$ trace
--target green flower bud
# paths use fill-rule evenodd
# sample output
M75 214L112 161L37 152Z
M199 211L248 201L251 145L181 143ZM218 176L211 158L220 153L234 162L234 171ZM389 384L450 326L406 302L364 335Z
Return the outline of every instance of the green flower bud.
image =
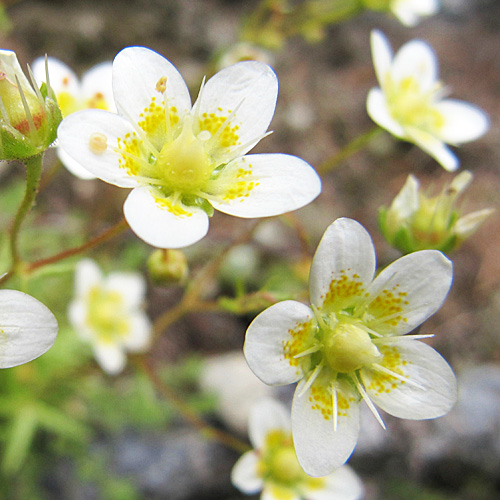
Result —
M173 249L156 249L150 256L147 262L147 266L150 277L154 283L163 285L172 284L183 284L187 279L189 272L187 260L185 255L182 251Z
M386 240L393 246L405 254L424 249L435 249L445 252L449 252L456 248L476 230L480 225L494 210L484 209L462 216L456 206L456 202L461 193L465 190L472 180L472 174L466 170L455 177L451 183L445 186L441 193L436 196L428 196L420 192L418 180L414 176L410 175L400 192L395 198L390 208L383 207L379 208L379 226Z
M0 50L0 160L26 159L38 155L47 149L57 136L57 128L62 118L55 96L49 85L43 84L41 89L38 89L34 81L32 85L22 71L15 53L8 50Z

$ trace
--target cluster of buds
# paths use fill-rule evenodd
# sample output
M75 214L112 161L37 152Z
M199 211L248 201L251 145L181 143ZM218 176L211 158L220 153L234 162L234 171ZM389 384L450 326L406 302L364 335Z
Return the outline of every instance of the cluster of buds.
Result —
M61 120L61 114L54 94L49 83L43 84L39 90L33 77L31 83L24 74L14 52L7 50L0 50L0 159L5 160L24 159L35 156L46 150L57 137L57 128Z
M405 254L425 249L435 249L445 252L451 251L457 247L475 231L480 225L494 210L489 208L473 212L462 217L456 206L457 199L472 181L472 174L468 171L464 171L455 177L450 184L445 186L440 194L436 196L429 196L419 191L419 182L413 175L409 175L405 184L393 201L390 208L383 207L379 208L379 225L387 241L393 246Z

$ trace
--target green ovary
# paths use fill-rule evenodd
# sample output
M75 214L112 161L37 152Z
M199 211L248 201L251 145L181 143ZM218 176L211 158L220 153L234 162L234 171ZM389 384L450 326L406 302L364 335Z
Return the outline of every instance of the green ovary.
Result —
M102 341L111 343L127 335L129 331L129 323L124 312L123 298L117 291L108 291L98 287L93 287L89 292L87 298L88 302L87 315L86 321L89 328L93 330L98 337Z
M379 360L382 356L377 348L373 343L368 333L363 329L353 324L341 322L335 326L332 332L326 339L324 343L324 354L327 362L334 371L342 373L349 373L361 368L366 365L373 363Z
M214 163L206 149L206 141L202 140L194 134L192 126L192 121L191 117L186 117L184 121L182 130L179 136L172 141L164 145L161 150L155 166L155 173L161 183L168 191L186 194L196 194L203 190L210 178L215 167Z
M430 133L434 133L444 126L444 117L433 107L433 92L423 93L417 80L412 77L407 77L396 83L390 77L386 83L386 92L389 109L394 119L403 126L411 126Z

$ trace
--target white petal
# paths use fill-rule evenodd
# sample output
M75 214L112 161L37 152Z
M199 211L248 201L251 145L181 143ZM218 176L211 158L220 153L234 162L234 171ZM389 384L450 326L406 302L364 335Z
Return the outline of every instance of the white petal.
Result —
M126 364L126 357L121 345L98 342L93 345L95 358L103 370L110 375L117 375L123 370Z
M444 142L451 144L459 144L475 140L485 134L489 128L489 119L486 113L479 108L468 103L456 100L449 99L440 102L435 105L435 109L439 112L445 121L444 125L438 129L439 138Z
M261 490L263 486L263 480L257 474L257 470L259 458L255 452L251 451L242 455L233 468L231 474L231 480L234 486L236 487L244 493L249 495L254 494Z
M77 177L84 180L90 180L98 178L86 169L81 163L75 160L65 152L62 148L58 147L57 152L58 157L67 170Z
M286 433L291 433L291 422L290 411L282 404L275 400L268 398L257 401L252 407L249 418L249 437L251 442L255 449L260 449L264 444L266 437L270 431L281 430Z
M335 471L321 479L325 482L325 486L320 490L314 488L304 489L305 497L309 500L362 500L364 492L363 484L360 479L352 469L347 465L339 468Z
M95 286L101 286L103 279L102 274L97 264L92 259L83 259L78 262L75 271L75 295L78 297L85 297L91 288Z
M377 78L381 87L383 87L386 79L386 74L390 73L393 55L391 46L386 36L380 30L372 30L370 40L373 63Z
M305 382L301 381L298 385L294 396L292 408L292 427L294 444L298 460L305 472L314 477L325 476L345 463L353 451L356 444L359 432L359 404L353 390L349 388L348 383L336 382L342 389L342 393L346 396L342 402L343 409L339 411L337 430L334 429L334 424L331 413L325 416L321 410L327 411L333 408L330 394L326 390L317 380L303 395L299 397ZM323 402L319 402L315 399L315 395L323 398ZM339 398L344 396L339 392Z
M246 218L274 216L282 214L305 206L318 196L321 190L321 180L312 167L304 161L294 156L282 154L261 154L242 157L228 164L217 179L211 183L207 191L214 194L220 201L213 200L212 205L218 210L228 214Z
M457 400L457 389L455 375L448 364L433 348L417 340L404 340L393 345L379 348L385 357L382 365L403 375L420 387L368 368L361 369L362 381L373 402L388 413L400 418L413 419L426 419L439 417L447 413Z
M49 309L36 299L22 292L13 290L0 290L0 368L8 368L28 362L38 357L47 351L55 342L58 330L57 320Z
M83 75L81 85L81 96L86 102L87 107L90 107L88 101L100 94L99 97L105 101L106 107L100 109L105 109L112 112L116 112L116 108L113 95L112 80L112 62L104 62L93 67Z
M454 233L461 239L465 239L472 235L484 221L488 217L496 210L493 209L484 209L466 215L458 219L455 225L454 229Z
M438 79L438 62L436 54L430 45L420 40L412 40L404 45L396 54L393 61L391 74L395 81L400 81L408 77L414 78L419 84L421 91L425 92L434 90Z
M86 340L89 340L92 336L86 327L87 313L87 309L86 302L82 299L77 299L72 301L69 305L68 310L68 317L69 321L74 328L80 336Z
M370 304L367 311L373 320L367 321L367 325L380 334L397 335L402 335L411 331L432 315L440 308L446 297L451 286L453 275L452 262L441 252L434 250L422 250L399 258L380 273L374 281L368 291Z
M448 171L454 171L458 168L459 164L458 158L455 155L440 139L426 132L411 127L406 128L407 140L414 143L430 155Z
M372 88L369 92L367 98L367 112L373 121L386 130L398 138L405 138L406 133L402 126L398 122L393 119L387 104L385 95L380 88Z
M246 333L244 352L247 362L252 371L265 383L271 385L281 385L293 383L300 379L303 375L300 361L285 353L285 345L294 343L297 353L310 347L311 332L307 325L313 319L313 314L309 307L298 302L289 300L281 302L270 307L258 315L250 325Z
M208 81L202 91L200 100L193 105L194 110L199 109L200 119L206 113L208 118L212 113L217 117L225 118L235 112L227 128L238 127L235 133L239 139L233 144L227 146L228 151L237 150L239 155L243 154L250 150L267 130L274 114L278 90L278 83L276 75L272 69L264 63L256 61L245 61L233 65L220 71ZM241 145L249 144L244 150L239 149Z
M68 155L83 166L97 177L109 183L122 187L135 187L139 185L138 181L125 169L120 166L119 161L121 157L115 150L118 143L118 138L122 139L127 133L133 133L134 129L130 123L119 115L101 110L93 109L73 113L63 120L58 129L59 145ZM104 137L107 148L103 151L94 152L91 148L91 138L96 137Z
M394 199L390 208L391 212L395 212L400 220L405 220L412 216L419 208L419 181L411 174L410 174L401 190Z
M319 244L312 263L310 274L310 299L312 304L317 307L327 306L336 310L342 309L348 305L352 305L367 286L371 283L375 270L375 250L369 234L358 222L347 218L340 218L333 222L326 230ZM353 288L346 289L339 280L344 280L345 275L349 284L359 283Z
M130 324L130 330L128 335L123 340L123 344L130 352L145 352L149 347L151 343L152 330L152 326L150 321L144 312L139 311L130 316L129 320Z
M179 119L191 110L191 101L188 89L182 77L176 68L169 61L159 54L149 49L142 47L128 47L119 52L113 62L113 85L114 99L119 113L137 124L141 113L150 106L153 96L160 103L163 98L162 93L156 89L158 82L166 76L166 94L170 110L175 106Z
M395 16L404 24L411 27L416 25L420 21L420 17L429 16L434 14L438 11L439 5L438 0L398 0L391 2L391 9Z
M47 61L50 84L56 95L56 96L62 92L65 92L78 99L80 98L80 83L78 77L71 68L61 61L52 57L48 57ZM37 82L46 82L45 57L40 57L35 60L31 67L34 76Z
M207 234L209 223L207 214L200 208L181 206L182 215L174 215L167 206L159 204L149 188L143 187L134 189L127 198L124 204L124 210L125 218L136 235L150 245L161 248L179 248L188 246L202 239ZM180 206L176 205L176 209Z
M120 295L125 302L125 307L130 308L137 308L143 303L146 291L146 283L144 278L140 273L130 272L116 272L109 274L106 280L105 288L110 291L115 291L120 294Z

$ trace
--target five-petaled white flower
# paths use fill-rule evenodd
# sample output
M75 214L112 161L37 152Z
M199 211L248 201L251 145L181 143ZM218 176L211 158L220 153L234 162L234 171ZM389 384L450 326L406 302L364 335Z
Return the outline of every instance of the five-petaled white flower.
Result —
M96 359L103 369L110 374L117 374L122 371L126 363L125 351L136 352L142 352L149 347L151 335L151 324L142 308L146 289L144 279L141 274L137 273L116 272L104 277L96 263L88 258L78 262L75 275L75 297L69 308L69 318L73 326L81 338L91 343Z
M118 114L97 110L88 110L72 114L63 121L58 132L61 145L67 153L104 181L126 188L134 188L124 203L124 214L131 228L142 239L155 247L176 248L187 246L201 239L208 232L208 219L214 208L228 214L243 217L259 217L276 215L302 207L314 199L321 192L320 179L310 165L297 157L281 154L244 155L264 136L274 113L278 87L276 75L267 64L254 61L237 63L219 72L201 87L197 102L192 106L187 86L176 68L167 60L155 52L143 47L129 47L119 52L113 63L113 91Z
M292 440L290 415L283 405L272 399L263 399L256 403L251 411L249 421L249 434L251 442L255 449L244 454L234 466L231 476L233 484L246 494L254 494L262 490L261 500L298 500L306 498L310 500L357 500L363 497L363 484L349 466L341 467L331 474L323 477L311 477L306 474L298 463Z
M14 290L0 290L0 368L8 368L28 362L38 357L47 351L54 344L58 330L58 323L51 311L43 304L34 298L22 292Z
M367 112L373 120L398 138L414 143L433 157L447 170L452 171L458 169L459 161L446 144L457 145L477 139L489 129L489 119L481 109L465 102L451 99L443 99L446 90L438 79L438 64L436 55L428 44L419 40L413 40L403 46L394 57L389 42L380 31L373 31L371 37L372 56L377 78L381 88L370 89L367 99Z
M102 109L112 111L116 110L114 103L112 91L112 62L106 62L96 65L85 73L80 81L72 69L56 58L47 57L47 65L51 86L56 96L58 104L64 117L81 110L88 109ZM59 159L71 173L82 179L96 179L95 175L90 172L58 147L57 152ZM34 61L32 69L35 79L41 82L46 80L45 58L39 58Z
M244 352L249 366L264 383L276 385L298 382L292 406L292 430L298 460L307 473L314 476L325 475L344 463L356 445L359 428L359 402L364 399L382 426L384 425L374 405L397 417L412 419L434 418L447 413L456 400L456 380L451 368L435 350L416 339L430 335L406 335L439 309L452 283L452 264L442 253L434 250L425 250L400 258L385 269L375 278L375 254L373 244L367 231L356 221L343 218L332 223L324 234L313 260L310 275L310 307L295 301L285 301L270 307L254 319L247 331Z

